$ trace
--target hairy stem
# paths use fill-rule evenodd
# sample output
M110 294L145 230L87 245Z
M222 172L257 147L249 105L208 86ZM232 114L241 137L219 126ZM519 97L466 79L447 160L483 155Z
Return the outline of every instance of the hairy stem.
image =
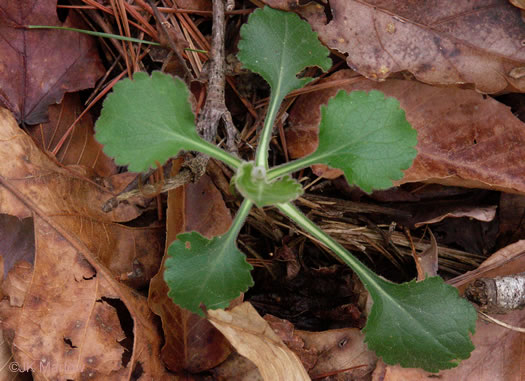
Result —
M240 159L231 154L204 140L200 140L198 143L194 141L194 150L224 162L226 164L235 169L239 168L239 167L242 162Z
M234 219L230 228L226 234L230 235L235 240L244 224L245 220L248 215L253 204L250 200L244 199Z
M311 165L316 163L315 159L311 155L283 164L278 166L271 169L267 172L267 177L268 181L278 178L284 175L289 174L307 167Z

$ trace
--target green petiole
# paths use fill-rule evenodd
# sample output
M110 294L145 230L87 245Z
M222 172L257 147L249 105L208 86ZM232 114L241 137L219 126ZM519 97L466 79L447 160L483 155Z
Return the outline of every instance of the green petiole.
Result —
M98 37L106 38L110 38L118 40L139 43L151 45L156 46L160 46L160 43L129 37L101 32L92 31L74 28L65 27L57 26L31 25L27 25L26 28L29 29L53 29L69 31L81 33Z

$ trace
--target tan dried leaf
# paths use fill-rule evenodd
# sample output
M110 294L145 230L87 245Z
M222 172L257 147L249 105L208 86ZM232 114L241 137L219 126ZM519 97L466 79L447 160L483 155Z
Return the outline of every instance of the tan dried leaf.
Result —
M234 346L238 353L252 361L257 367L264 381L294 381L311 380L298 358L282 341L272 330L268 324L249 303L245 302L229 311L220 310L208 310L208 320L227 337L230 343Z

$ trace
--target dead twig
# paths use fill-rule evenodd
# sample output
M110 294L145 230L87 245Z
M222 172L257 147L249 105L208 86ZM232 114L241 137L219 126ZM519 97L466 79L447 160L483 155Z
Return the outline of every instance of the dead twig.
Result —
M183 70L184 74L184 79L187 83L191 82L194 78L185 61L182 55L177 46L171 37L167 29L167 23L164 18L161 14L152 0L146 0L150 6L156 21L164 34L166 39L176 58Z
M237 148L235 142L237 131L234 126L231 115L225 104L224 90L225 86L224 60L225 50L224 45L225 23L225 5L223 0L213 1L213 13L212 42L208 72L208 90L205 105L198 118L197 127L197 131L202 135L204 139L211 142L215 139L219 123L222 120L225 126L227 134L227 148L232 152L237 153Z

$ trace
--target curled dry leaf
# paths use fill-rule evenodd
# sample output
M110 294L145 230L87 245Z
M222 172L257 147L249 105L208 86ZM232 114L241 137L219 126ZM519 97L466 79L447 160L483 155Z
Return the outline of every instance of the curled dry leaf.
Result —
M59 167L36 147L30 137L20 130L11 114L5 108L0 111L0 212L13 214L20 218L32 217L34 224L35 248L35 264L21 307L12 306L5 299L1 305L2 326L6 338L12 343L13 356L21 366L32 367L34 377L69 379L128 380L133 373L152 379L170 379L159 359L160 337L144 298L114 280L115 274L109 271L101 259L119 255L119 239L111 228L113 221L121 218L121 210L117 207L109 217L100 211L102 204L112 195L100 187ZM124 314L129 313L133 326L126 329L122 326L115 306L120 306ZM126 348L119 342L128 338L132 344ZM136 236L123 234L120 239L133 240ZM15 208L10 204L13 200L19 204ZM132 351L126 356L122 356L126 350Z
M466 217L478 220L478 221L489 222L495 218L497 208L496 204L491 206L483 207L458 207L453 210L427 220L418 222L414 224L415 228L420 227L426 224L431 224L439 222L447 218L457 218Z
M492 189L515 193L525 193L525 131L524 124L514 116L509 108L493 99L482 95L472 90L432 87L415 81L389 80L380 83L364 79L341 87L348 91L377 89L399 100L409 122L418 132L418 154L412 167L406 171L403 179L394 183L397 185L408 182L434 182L446 185ZM320 117L320 106L338 92L339 88L334 88L299 97L291 112L286 137L291 157L300 157L313 152L317 145L317 134ZM352 76L351 71L338 71L327 80L338 80Z
M228 311L219 309L208 311L208 320L223 333L238 353L252 361L257 367L264 381L288 381L311 380L300 361L295 355L272 330L268 324L256 311L250 303L246 302Z
M509 0L510 3L515 6L521 9L525 9L525 1L523 0Z
M215 367L227 358L231 351L231 347L222 334L205 319L175 304L168 296L168 287L163 278L165 255L161 268L150 284L148 303L155 314L159 315L162 321L165 343L161 352L163 361L170 370L179 372L184 370L193 373L201 372ZM177 234L187 231L196 231L208 237L223 234L227 231L232 221L231 215L222 198L221 194L207 175L203 175L196 184L191 184L169 191L168 196L166 248L175 239ZM175 168L181 164L177 163Z
M429 231L431 242L428 248L426 248L423 252L419 253L413 252L413 257L416 265L417 275L417 280L421 281L428 277L436 276L438 271L438 247L437 242L431 230Z
M409 71L419 80L430 84L473 84L478 91L489 93L508 91L525 91L525 53L523 49L525 26L521 18L520 11L505 1L495 0L474 1L462 0L425 1L409 2L402 0L332 0L326 6L332 18L327 21L323 7L312 2L306 7L292 7L309 21L323 43L330 48L347 54L348 65L366 77L375 80L384 80L394 72ZM295 2L287 0L266 0L269 5L287 9Z
M3 2L0 6L0 65L0 89L0 104L12 111L19 122L29 125L45 122L48 118L47 110L49 105L60 102L65 92L72 92L91 87L95 84L96 79L103 75L104 71L93 38L84 34L54 30L25 30L24 25L44 25L61 26L85 29L78 15L71 11L65 22L61 23L58 19L56 10L57 0L21 0Z

